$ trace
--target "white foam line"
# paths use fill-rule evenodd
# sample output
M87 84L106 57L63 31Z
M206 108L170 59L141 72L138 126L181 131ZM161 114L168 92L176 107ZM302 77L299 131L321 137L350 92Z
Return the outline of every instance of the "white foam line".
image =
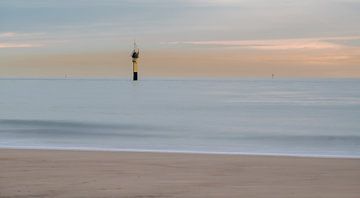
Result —
M188 154L200 154L223 155L234 155L253 156L257 156L290 157L313 158L331 158L352 159L360 159L360 156L354 155L325 155L303 154L281 153L259 153L253 152L255 153L247 152L227 152L205 151L198 151L176 150L167 150L145 149L126 149L104 148L78 147L52 147L30 146L0 146L0 148L7 149L12 149L35 150L46 150L69 151L91 151L114 152L134 152L141 153L165 153Z

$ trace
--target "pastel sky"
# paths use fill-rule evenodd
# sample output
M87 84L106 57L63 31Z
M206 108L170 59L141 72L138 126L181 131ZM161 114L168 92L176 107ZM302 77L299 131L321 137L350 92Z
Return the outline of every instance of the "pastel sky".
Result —
M73 77L106 77L131 76L131 60L129 56L135 38L141 50L140 65L140 75L147 77L165 76L170 77L267 77L273 74L280 77L360 77L360 0L148 0L0 0L0 77L62 77L66 75Z

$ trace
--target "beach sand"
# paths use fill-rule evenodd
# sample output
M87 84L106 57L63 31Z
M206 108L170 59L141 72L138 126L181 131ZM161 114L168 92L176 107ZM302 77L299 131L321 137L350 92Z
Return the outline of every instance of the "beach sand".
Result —
M34 150L0 149L0 197L114 197L137 198L172 197L209 197L284 198L298 197L305 198L309 197L318 198L360 198L360 159L345 159L289 157L255 156L200 154L153 153L131 152L69 151Z

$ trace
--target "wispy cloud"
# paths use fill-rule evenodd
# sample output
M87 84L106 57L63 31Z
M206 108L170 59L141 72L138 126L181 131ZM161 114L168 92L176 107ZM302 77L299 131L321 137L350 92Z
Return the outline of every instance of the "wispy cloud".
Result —
M39 44L35 44L19 43L0 43L0 49L3 48L30 48L41 47L43 46Z
M0 33L0 38L5 37L13 37L17 35L17 33L15 32L4 32Z
M167 42L164 44L179 45L193 45L204 46L227 47L234 47L247 49L268 50L294 50L309 49L313 50L328 49L337 49L342 48L347 46L343 44L338 43L342 41L356 40L360 40L360 36L348 36L346 37L332 37L310 38L288 39L262 40L224 40L202 41L185 41Z
M0 41L7 41L28 40L39 39L46 38L47 34L48 33L42 32L0 32Z
M60 42L56 39L55 39L48 37L47 33L41 32L12 32L8 31L10 32L0 32L0 49L11 48L35 48L47 46L48 43L51 43Z

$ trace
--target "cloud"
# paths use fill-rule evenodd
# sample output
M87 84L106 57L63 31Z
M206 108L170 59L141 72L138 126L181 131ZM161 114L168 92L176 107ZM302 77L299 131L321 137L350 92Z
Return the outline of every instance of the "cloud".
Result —
M247 49L268 50L297 50L306 49L310 50L331 49L336 49L340 48L345 47L345 44L339 44L338 41L345 41L360 40L360 36L350 36L346 37L333 37L311 38L289 39L262 40L225 40L203 41L182 41L168 42L164 44L177 45L214 46L217 47L234 47Z
M43 45L38 44L34 44L18 43L0 43L0 49L3 48L31 48L40 47Z
M3 37L13 37L17 35L17 33L13 32L2 32L4 33L0 33L0 38Z
M18 39L31 38L35 38L42 37L48 34L44 33L45 32L0 32L0 38L13 39Z
M44 37L48 34L41 32L0 32L0 49L9 48L32 48L41 47L45 46L44 43L53 43L57 41L46 37Z
M224 40L202 41L182 41L168 42L164 44L179 45L187 45L204 46L227 47L234 47L247 49L268 50L296 50L307 49L311 50L332 49L337 49L342 48L347 46L344 44L339 44L339 42L343 41L360 40L360 36L350 36L346 37L330 37L310 38L288 39L263 40Z

